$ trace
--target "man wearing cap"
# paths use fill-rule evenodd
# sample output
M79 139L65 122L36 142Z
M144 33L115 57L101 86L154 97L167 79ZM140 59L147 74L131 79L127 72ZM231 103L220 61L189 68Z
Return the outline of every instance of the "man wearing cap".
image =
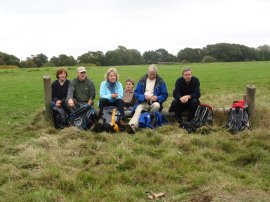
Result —
M91 105L93 105L93 102L95 98L96 93L94 84L91 80L87 78L86 74L86 70L85 67L78 67L77 70L77 78L73 79L70 83L68 90L67 99L67 105L70 111L72 112L78 108L79 108L86 104Z

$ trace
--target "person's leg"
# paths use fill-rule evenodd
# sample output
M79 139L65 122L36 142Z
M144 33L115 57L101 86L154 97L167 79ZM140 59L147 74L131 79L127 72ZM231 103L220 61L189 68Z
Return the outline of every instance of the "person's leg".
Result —
M99 101L99 108L100 108L98 116L102 116L102 112L104 107L109 106L110 106L109 100L105 98L101 98Z
M177 102L175 99L175 114L176 118L179 123L183 122L182 113L183 111L187 110L187 104L183 103L178 100Z
M187 104L188 108L188 121L190 121L194 118L197 108L199 104L199 100L197 99L192 99L190 100L189 100Z
M170 109L169 107L169 112L175 112L176 108L175 110L176 104L176 100L174 99L171 104Z
M123 107L124 103L122 99L118 99L114 102L114 106L118 107L118 111L119 110L121 114L121 118L124 119L125 119L124 106Z
M140 115L141 115L141 111L143 110L147 111L149 108L149 104L145 102L143 103L142 103L139 105L137 107L134 114L129 122L129 125L135 125L133 126L138 127L138 123Z
M157 102L155 102L151 104L150 109L151 112L158 112L160 108L160 104Z

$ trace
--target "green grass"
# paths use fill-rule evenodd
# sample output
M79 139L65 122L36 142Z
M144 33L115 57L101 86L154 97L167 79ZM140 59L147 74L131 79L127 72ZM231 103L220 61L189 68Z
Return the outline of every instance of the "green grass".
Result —
M252 121L252 130L245 131L240 134L234 135L227 133L220 123L215 122L214 130L207 135L195 134L191 135L179 128L174 123L156 130L143 130L132 136L125 133L113 134L102 133L98 134L87 131L81 131L76 128L67 128L63 130L56 130L46 121L42 112L43 106L43 86L42 79L43 75L49 74L54 78L55 68L27 69L6 69L0 70L0 195L0 201L147 201L146 192L166 192L165 197L159 200L164 201L268 201L270 197L270 112L269 108L270 98L270 79L269 62L250 62L248 63L230 63L192 64L188 65L194 70L194 75L200 78L202 95L201 101L217 107L229 107L233 100L240 99L245 92L246 84L253 84L257 86L256 99L256 115ZM169 107L175 80L180 76L183 65L164 65L159 67L159 73L166 81L170 96L164 107ZM142 66L117 67L120 74L120 81L124 84L125 79L131 77L137 80L146 72L147 65ZM88 74L98 89L108 67L88 67ZM69 78L75 78L75 67L69 67Z

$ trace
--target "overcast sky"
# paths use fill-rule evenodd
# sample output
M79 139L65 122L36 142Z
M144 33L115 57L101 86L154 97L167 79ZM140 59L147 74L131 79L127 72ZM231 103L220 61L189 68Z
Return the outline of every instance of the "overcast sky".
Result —
M243 44L252 47L257 47L264 44L270 44L270 1L265 0L144 0L43 0L0 0L0 51L12 54L22 59L33 54L43 53L50 57L62 54L72 55L76 57L88 51L105 51L116 49L119 44L129 48L134 48L142 52L149 50L155 50L159 48L164 48L173 54L186 47L201 48L209 44L224 42Z

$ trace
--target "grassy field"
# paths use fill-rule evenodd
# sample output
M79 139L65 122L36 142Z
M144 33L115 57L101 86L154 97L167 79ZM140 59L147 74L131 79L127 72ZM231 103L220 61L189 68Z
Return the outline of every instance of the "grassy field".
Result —
M269 201L270 195L270 112L269 106L270 100L270 62L248 62L241 63L190 64L195 76L199 77L201 82L202 102L207 103L215 107L229 107L233 100L240 99L245 92L247 84L253 84L257 86L256 99L256 115L252 120L252 129L237 135L231 135L222 127L225 123L216 122L212 130L207 135L197 134L190 134L173 124L154 130L147 130L141 131L132 136L125 133L113 134L97 134L87 131L80 131L75 128L67 128L63 130L56 130L45 120L42 112L43 108L43 89L42 76L49 74L54 78L55 68L25 69L0 69L0 201L147 201L146 192L167 192L159 201ZM164 107L170 106L175 80L180 76L183 65L161 65L158 72L166 81L169 93L169 98ZM141 66L117 67L120 74L120 81L124 84L125 79L130 77L137 80L147 71L147 65ZM88 67L88 75L94 82L98 90L108 67ZM69 79L75 78L75 67L68 67Z

